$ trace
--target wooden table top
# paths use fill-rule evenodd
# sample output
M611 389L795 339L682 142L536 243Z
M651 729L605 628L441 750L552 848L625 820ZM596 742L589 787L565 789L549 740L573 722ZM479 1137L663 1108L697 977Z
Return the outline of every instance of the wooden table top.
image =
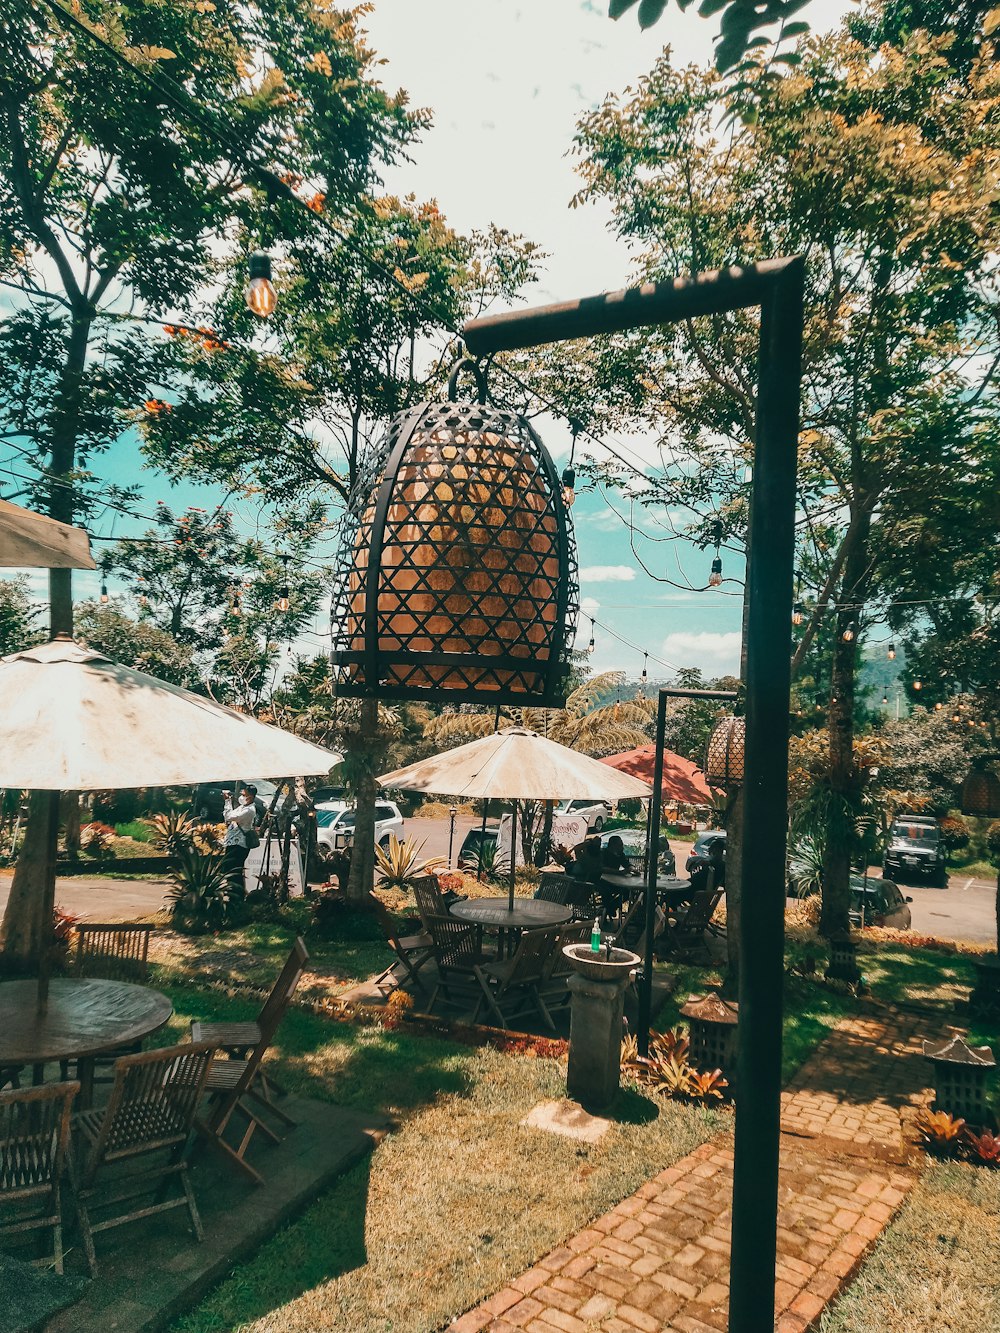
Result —
M20 980L0 984L0 1064L28 1064L91 1056L139 1040L163 1026L173 1013L169 997L147 987L118 981L57 977L50 980L47 1013L40 1017L37 1012L37 980Z
M572 907L539 899L515 898L513 910L509 909L507 897L497 898L469 899L453 903L450 909L451 914L458 919L485 926L495 926L504 929L528 929L566 923L572 918Z
M657 877L656 886L657 897L674 898L680 901L692 895L691 880L662 875ZM645 890L645 877L620 873L607 873L602 876L602 882L616 889L630 892L633 896Z

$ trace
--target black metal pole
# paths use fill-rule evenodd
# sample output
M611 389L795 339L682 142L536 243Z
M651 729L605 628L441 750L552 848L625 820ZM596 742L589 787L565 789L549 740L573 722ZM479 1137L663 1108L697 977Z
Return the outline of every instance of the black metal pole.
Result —
M747 577L747 718L743 892L752 909L741 914L740 1029L730 1284L729 1333L773 1333L780 1108L780 1088L789 685L788 614L793 592L795 491L803 313L804 259L795 256L582 299L575 302L470 321L462 332L468 349L478 355L680 320L694 315L761 306L761 327L756 434Z
M637 1042L640 1056L648 1056L652 1000L653 962L657 876L658 870L667 694L660 689L658 700L653 789L649 805L649 828L644 911L645 925L643 966L639 996Z
M456 809L453 805L449 811L450 826L449 833L448 860L449 870L453 865L453 848L456 813Z
M515 798L512 803L511 830L511 856L508 910L513 911L516 867L517 837L517 818L518 804Z
M762 302L755 457L750 516L750 558L747 575L747 696L742 874L743 910L740 923L739 1043L737 1073L729 1333L773 1333L780 1123L789 696L788 610L793 598L794 530L803 299L803 264L791 266Z

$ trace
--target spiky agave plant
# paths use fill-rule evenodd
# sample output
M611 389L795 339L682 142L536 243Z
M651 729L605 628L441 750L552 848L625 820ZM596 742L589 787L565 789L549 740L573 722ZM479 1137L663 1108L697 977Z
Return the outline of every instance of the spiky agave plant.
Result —
M377 886L384 889L397 888L405 892L415 880L445 865L445 858L438 856L421 861L419 857L424 843L409 839L399 840L394 834L390 834L388 849L378 845L375 850Z
M180 854L171 876L173 883L167 894L172 917L179 929L192 933L201 933L225 927L229 922L231 895L230 881L222 866L222 857L202 856L189 850Z

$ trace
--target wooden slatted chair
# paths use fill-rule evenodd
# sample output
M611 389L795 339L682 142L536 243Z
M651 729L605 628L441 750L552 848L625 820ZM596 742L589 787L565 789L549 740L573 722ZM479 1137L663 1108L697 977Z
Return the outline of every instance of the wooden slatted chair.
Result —
M262 1080L260 1066L274 1032L269 1024L262 1031L260 1041L249 1052L246 1059L230 1058L215 1061L206 1081L205 1090L210 1096L206 1114L195 1119L195 1128L208 1143L216 1147L229 1161L257 1184L264 1184L264 1177L245 1158L255 1133L259 1130L272 1145L279 1144L281 1137L260 1113L273 1115L286 1126L293 1127L295 1122L274 1104L269 1084ZM233 1124L245 1121L242 1134L234 1144L226 1138Z
M499 1022L502 1028L506 1028L511 1017L523 1011L532 1004L549 1028L555 1031L555 1024L542 996L541 990L553 951L562 930L557 926L523 932L511 958L501 961L492 961L474 966L473 971L481 990L472 1019L477 1020L484 1003Z
M433 957L433 940L427 931L405 936L399 935L392 917L385 906L372 892L369 898L374 913L396 958L394 962L374 979L373 984L384 994L388 994L401 983L396 969L402 969L403 976L419 989L424 990L423 980L418 975L420 969Z
M577 882L564 875L547 874L542 877L538 889L534 895L538 899L564 905L568 902L571 890L577 887Z
M56 1273L63 1274L61 1184L70 1138L72 1102L80 1090L79 1082L71 1081L0 1093L0 1237L52 1228L52 1260Z
M149 940L154 927L146 924L110 924L89 922L76 925L76 943L73 959L73 970L76 975L122 981L145 982L148 978L148 956Z
M568 981L573 972L572 967L562 950L568 945L589 941L592 925L574 922L559 927L556 941L548 960L541 985L541 995L550 1013L568 1006L571 998L568 988Z
M435 916L448 916L447 904L436 880L433 876L423 876L412 881L412 887L416 901L417 909L425 930L429 931L429 918Z
M237 1060L245 1060L253 1049L266 1037L265 1049L270 1043L287 1009L309 961L309 955L302 937L297 938L256 1020L233 1022L204 1022L196 1019L191 1025L192 1041L213 1043L220 1051ZM258 1077L258 1090L277 1116L289 1127L295 1123L273 1104L274 1085L261 1068ZM216 1081L225 1076L216 1071L210 1077Z
M82 1239L91 1276L98 1272L93 1234L179 1207L186 1207L197 1240L204 1236L188 1173L189 1146L194 1118L213 1059L214 1046L203 1041L122 1057L116 1062L114 1082L106 1108L82 1113L73 1118L78 1148L70 1169ZM91 1215L145 1198L151 1201L129 1211L115 1211L98 1222ZM178 1177L181 1196L169 1199L162 1197L172 1177Z
M469 999L478 995L480 984L476 974L476 967L490 961L482 952L477 927L461 922L447 914L429 914L425 922L432 941L432 950L437 972L437 981L427 1008L432 1012L439 993L443 994L449 1004L458 1002L461 997Z
M693 895L686 907L668 922L668 927L663 936L667 950L673 957L688 956L705 946L705 935L715 911L723 895L723 889L701 889Z

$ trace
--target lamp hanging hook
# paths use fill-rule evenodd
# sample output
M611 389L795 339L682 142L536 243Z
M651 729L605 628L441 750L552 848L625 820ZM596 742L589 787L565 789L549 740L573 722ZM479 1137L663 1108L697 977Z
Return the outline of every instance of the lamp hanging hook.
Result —
M485 371L479 361L467 355L463 352L456 361L449 374L448 381L448 399L453 402L457 401L457 385L459 376L463 370L469 371L475 379L477 391L477 399L480 405L486 405L488 398L488 389Z

